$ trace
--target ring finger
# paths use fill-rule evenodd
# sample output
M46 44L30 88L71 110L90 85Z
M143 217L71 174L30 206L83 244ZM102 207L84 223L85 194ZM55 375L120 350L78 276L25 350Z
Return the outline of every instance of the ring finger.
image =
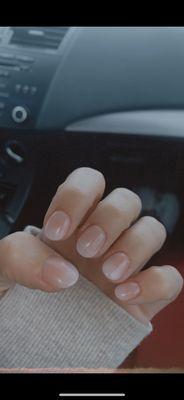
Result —
M128 278L133 274L137 273L162 246L166 238L166 231L163 225L159 221L152 217L147 216L141 218L124 233L111 247L102 262L102 271L106 277L115 283L122 282Z

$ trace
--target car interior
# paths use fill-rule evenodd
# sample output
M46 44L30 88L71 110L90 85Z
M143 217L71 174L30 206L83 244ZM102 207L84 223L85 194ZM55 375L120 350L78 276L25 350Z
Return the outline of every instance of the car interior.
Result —
M100 170L105 175L106 185L105 195L118 186L122 186L132 190L140 196L143 204L142 215L152 215L165 225L168 235L165 245L148 264L157 265L168 264L175 265L183 275L184 267L184 81L183 77L184 65L184 28L163 27L0 27L0 239L30 224L41 227L45 213L56 190L70 172L79 167L86 166ZM184 298L183 291L175 302L170 305L153 319L154 331L123 363L122 367L184 368L184 320L183 316Z

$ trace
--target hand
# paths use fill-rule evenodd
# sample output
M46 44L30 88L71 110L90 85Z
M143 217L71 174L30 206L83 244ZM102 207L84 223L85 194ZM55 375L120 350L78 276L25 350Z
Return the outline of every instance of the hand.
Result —
M59 290L63 287L62 278L66 274L64 265L65 259L70 261L78 270L84 276L101 289L104 293L139 320L144 323L148 323L153 317L157 313L177 297L183 287L183 279L179 272L172 266L153 266L141 272L142 268L149 260L162 246L166 238L166 231L163 225L154 218L148 216L137 220L141 210L141 200L135 193L123 188L116 188L105 198L101 200L105 187L105 179L99 171L89 168L79 168L72 172L65 181L58 189L45 216L44 225L41 236L43 241L63 257L62 261L58 258L50 258L44 271L44 279L53 284L53 290ZM67 281L69 287L72 282L73 277L71 273L71 282Z
M58 189L44 218L44 228L39 238L23 232L18 232L8 236L0 241L1 267L1 289L5 291L15 282L28 287L50 292L54 292L69 287L77 282L79 276L79 272L101 289L108 296L140 321L146 324L158 312L177 297L182 288L183 280L178 271L172 266L153 267L141 272L142 268L152 256L156 252L160 249L166 238L165 227L152 217L141 218L135 222L141 210L141 202L137 195L126 189L120 188L116 189L101 201L105 186L104 176L98 171L88 168L79 168L71 173L64 183ZM84 233L85 229L87 234L87 242ZM90 231L86 229L91 226Z

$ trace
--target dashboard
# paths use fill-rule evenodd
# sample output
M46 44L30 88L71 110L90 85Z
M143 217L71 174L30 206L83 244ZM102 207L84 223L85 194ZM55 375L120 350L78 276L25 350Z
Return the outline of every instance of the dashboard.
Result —
M61 58L61 44L69 28L44 28L24 27L20 28L16 27L0 29L0 123L2 127L23 129L22 128L29 129L35 127L37 119L50 83L53 77Z
M183 78L184 64L184 55L183 46L184 32L183 28L168 28L76 27L5 27L0 29L0 126L4 128L24 130L66 129L77 122L78 130L84 119L88 130L99 130L99 126L91 126L91 118L96 116L100 126L104 126L105 131L104 121L108 121L107 125L111 128L112 133L119 132L129 132L139 133L142 129L149 133L164 135L168 135L182 136L184 119L183 109L184 105L184 82ZM171 122L165 110L180 110L179 119L177 113L173 115L177 122L174 133L170 128ZM147 119L151 121L151 133L147 124L144 128ZM152 123L149 110L154 110ZM136 122L132 128L132 120ZM124 114L133 111L134 114ZM139 126L136 132L135 125ZM98 116L102 116L101 122Z
M162 221L170 234L184 232L184 226L180 222L184 215L183 207L184 193L181 183L184 176L184 71L184 28L124 27L0 27L0 228L0 237L29 224L41 225L44 213L57 186L73 169L82 166L90 166L101 170L107 178L107 192L117 186L126 186L139 194L143 202L143 214L149 213Z

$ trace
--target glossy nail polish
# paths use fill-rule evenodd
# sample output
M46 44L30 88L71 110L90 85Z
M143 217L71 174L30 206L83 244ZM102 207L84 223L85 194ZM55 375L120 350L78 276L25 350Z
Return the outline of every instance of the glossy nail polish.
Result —
M120 285L118 285L115 290L115 294L117 298L123 301L127 301L132 299L136 297L140 292L140 288L138 284L135 282L130 282Z
M49 239L53 241L57 241L62 239L67 232L70 226L70 218L65 212L61 211L56 211L50 216L45 226L44 227L44 235Z
M50 256L45 262L43 266L42 275L42 280L53 286L56 290L58 289L62 289L67 288L75 284L77 281L79 277L79 273L78 271L73 264L66 260L61 257L54 256Z
M127 272L129 269L130 260L129 259L123 252L118 252L113 254L108 258L106 259L102 266L102 271L105 276L109 279L113 281L117 281L124 278L124 280L127 276Z
M106 237L105 233L102 229L102 228L96 225L92 225L86 229L81 235L77 241L76 247L79 254L85 257L89 258L95 256L102 247L106 241Z

